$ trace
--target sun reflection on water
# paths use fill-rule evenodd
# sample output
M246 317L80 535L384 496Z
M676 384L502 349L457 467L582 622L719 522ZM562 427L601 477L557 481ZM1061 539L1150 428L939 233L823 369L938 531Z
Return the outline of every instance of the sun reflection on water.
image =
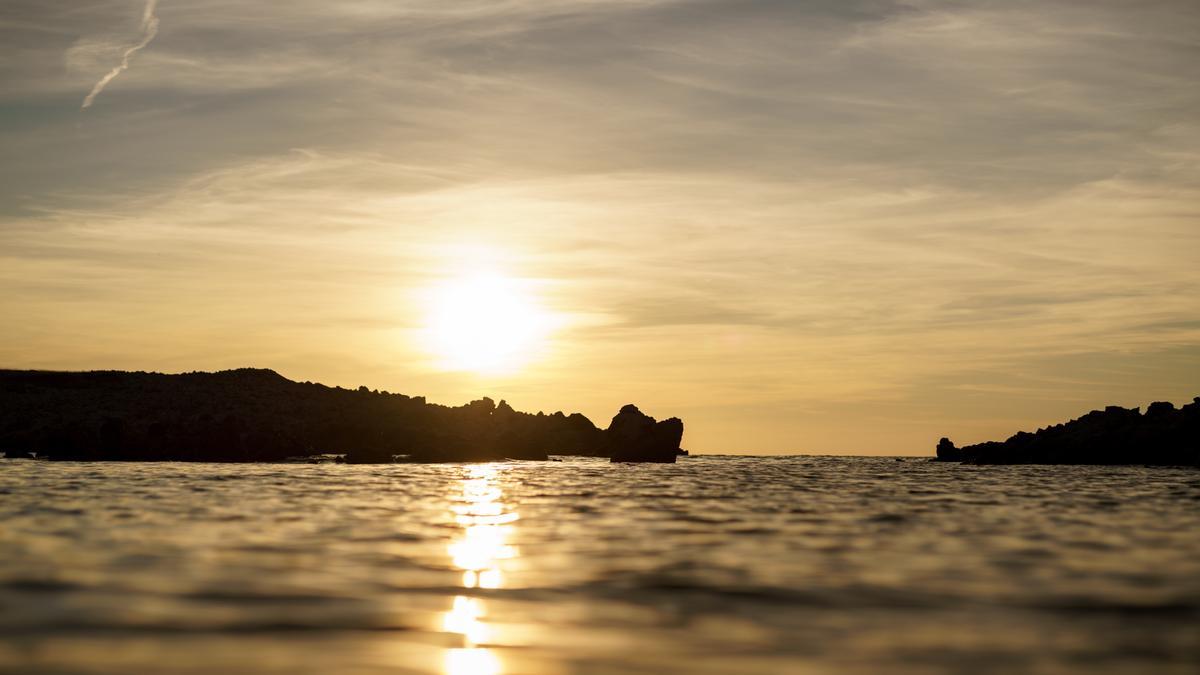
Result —
M464 648L460 649L451 649L447 651L444 663L446 675L498 675L503 672L501 661L492 650L484 648Z
M467 466L467 475L461 483L461 492L454 507L455 520L464 530L447 548L454 566L462 571L462 586L466 589L495 589L504 586L502 562L519 556L518 548L507 543L518 517L517 512L509 511L503 501L503 493L495 483L497 469L492 464ZM446 650L444 669L447 675L497 675L503 671L503 664L495 652L486 646L491 640L492 632L486 620L486 607L483 599L459 594L454 599L452 607L442 617L442 630L462 636L464 647Z

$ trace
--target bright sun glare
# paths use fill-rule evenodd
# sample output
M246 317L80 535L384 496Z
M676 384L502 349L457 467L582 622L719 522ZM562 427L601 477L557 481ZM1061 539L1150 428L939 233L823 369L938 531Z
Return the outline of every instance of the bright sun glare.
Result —
M446 280L428 290L424 338L427 349L436 356L439 367L443 369L484 373L509 372L519 369L539 355L552 328L552 317L538 302L528 282L493 273L479 273Z

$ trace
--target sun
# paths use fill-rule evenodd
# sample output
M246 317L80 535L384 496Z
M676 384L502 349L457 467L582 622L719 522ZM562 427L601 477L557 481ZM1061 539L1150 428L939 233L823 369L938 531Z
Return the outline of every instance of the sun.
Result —
M424 299L425 309L423 340L427 351L435 357L437 366L444 370L496 373L512 372L520 369L542 354L554 323L553 315L542 307L529 281L494 273L475 273L445 280L427 289Z

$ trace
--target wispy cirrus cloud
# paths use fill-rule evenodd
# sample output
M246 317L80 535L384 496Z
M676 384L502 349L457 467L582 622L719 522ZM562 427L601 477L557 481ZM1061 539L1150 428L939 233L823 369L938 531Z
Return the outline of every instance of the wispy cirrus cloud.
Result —
M142 37L140 41L125 50L120 63L103 76L92 88L82 101L81 110L89 108L108 84L129 67L130 61L135 54L147 46L156 36L158 32L159 20L155 14L155 10L158 0L147 0L143 13L141 24Z
M14 365L164 368L273 364L300 378L382 386L459 402L488 390L530 407L577 406L601 418L633 390L648 407L679 411L699 450L870 450L877 440L916 453L947 432L966 441L1079 412L1082 405L1195 395L1200 238L1200 94L1194 85L1200 11L1192 1L999 3L928 0L616 0L409 2L295 0L284 5L204 0L150 7L164 30L152 49L135 53L137 86L90 109L87 125L78 125L77 97L112 60L131 2L14 0L0 7L0 98L0 314L19 317L0 338L0 361ZM510 381L482 384L423 371L404 339L414 316L406 294L453 263L448 252L465 243L500 251L515 272L541 282L548 303L577 318L546 367Z

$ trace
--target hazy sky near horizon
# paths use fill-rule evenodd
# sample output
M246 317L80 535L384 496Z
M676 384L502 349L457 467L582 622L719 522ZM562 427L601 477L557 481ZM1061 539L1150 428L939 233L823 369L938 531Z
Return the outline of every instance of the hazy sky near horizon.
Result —
M1192 0L1138 2L801 0L175 1L126 1L8 0L0 12L0 367L182 371L251 366L274 368L289 378L400 391L455 405L486 394L525 410L580 410L601 425L631 400L653 415L685 418L685 446L700 452L930 454L939 435L963 442L1002 437L1113 403L1186 402L1200 391L1200 5ZM554 328L527 367L495 375L445 370L420 345L426 290L481 267L515 281L554 319ZM87 108L83 98L141 42Z

